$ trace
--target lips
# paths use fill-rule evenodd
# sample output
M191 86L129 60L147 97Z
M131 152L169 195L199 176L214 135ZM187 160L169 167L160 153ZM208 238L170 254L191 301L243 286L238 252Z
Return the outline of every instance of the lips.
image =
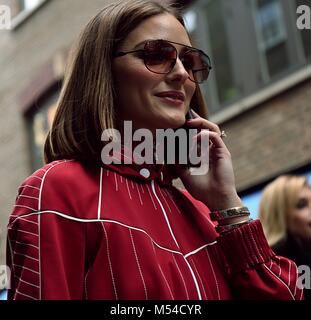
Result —
M156 94L156 96L164 98L168 98L181 101L185 101L185 96L182 92L176 91L165 91L167 92L163 92Z

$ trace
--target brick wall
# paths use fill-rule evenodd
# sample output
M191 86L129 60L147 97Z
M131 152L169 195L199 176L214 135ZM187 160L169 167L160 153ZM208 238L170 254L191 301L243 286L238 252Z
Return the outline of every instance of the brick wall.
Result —
M239 190L244 190L279 174L290 171L311 163L311 79L285 92L280 95L229 121L220 126L227 131L228 135L226 142L232 154L236 177L236 182Z

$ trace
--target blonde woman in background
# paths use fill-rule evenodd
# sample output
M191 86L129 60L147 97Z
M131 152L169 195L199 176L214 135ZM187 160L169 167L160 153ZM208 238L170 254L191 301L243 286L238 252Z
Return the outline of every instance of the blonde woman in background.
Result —
M263 226L265 234L270 245L274 250L276 254L287 257L295 262L297 266L304 265L311 267L311 187L308 183L306 177L300 176L295 176L285 175L279 177L265 187L260 203L260 212L259 216ZM305 290L305 299L311 299L310 290Z

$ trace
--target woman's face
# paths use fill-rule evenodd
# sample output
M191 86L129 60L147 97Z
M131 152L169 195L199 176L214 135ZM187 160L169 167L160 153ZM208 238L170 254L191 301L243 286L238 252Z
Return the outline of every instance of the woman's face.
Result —
M146 128L153 131L158 128L177 128L183 125L185 121L185 115L189 107L191 99L195 91L196 84L189 80L187 71L184 68L180 60L178 59L172 71L167 74L157 74L150 71L146 68L143 59L136 54L128 54L121 57L115 58L113 62L113 69L116 93L116 102L119 124L123 127L123 120L133 120L133 128ZM149 18L143 22L129 34L118 50L126 52L137 49L142 49L144 45L136 46L145 40L162 39L172 41L190 46L190 40L184 28L178 20L173 16L169 14L162 14ZM174 101L166 97L159 97L169 92L179 92L184 96L184 100ZM176 45L178 54L183 47Z
M301 238L305 240L311 241L311 186L306 186L300 191L296 205L296 206L289 216L289 220L288 227L290 233L295 236Z

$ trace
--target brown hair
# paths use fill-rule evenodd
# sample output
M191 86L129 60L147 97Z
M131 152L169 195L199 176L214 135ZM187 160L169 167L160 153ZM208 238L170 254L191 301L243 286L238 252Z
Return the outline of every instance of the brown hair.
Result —
M44 151L45 163L60 159L76 159L90 164L99 163L102 145L101 140L101 135L104 129L116 128L112 65L113 53L132 30L136 28L141 22L153 16L165 13L172 14L184 27L184 22L180 12L171 5L154 1L136 0L126 0L111 4L102 9L85 27L74 50L65 74L65 78L59 99L56 114L50 131L45 142ZM203 117L207 117L205 105L199 85L191 101L191 107Z
M289 217L297 202L299 194L303 187L307 185L307 181L306 177L300 176L282 175L269 184L264 188L260 202L259 213L259 218L262 222L263 228L269 244L273 245L282 239L286 237L287 233Z

